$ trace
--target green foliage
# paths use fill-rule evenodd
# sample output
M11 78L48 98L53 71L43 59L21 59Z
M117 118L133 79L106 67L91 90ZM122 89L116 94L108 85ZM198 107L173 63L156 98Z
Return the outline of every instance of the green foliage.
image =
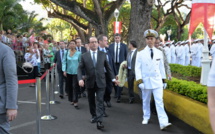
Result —
M167 89L175 92L188 97L201 102L206 103L207 103L207 87L196 83L191 81L181 80L174 78L172 80L167 82L168 84L168 85Z
M69 40L73 39L70 37L73 35L77 35L77 31L72 27L71 28L71 24L63 20L59 19L52 19L50 23L47 25L48 29L48 30L53 36L54 40L58 41L63 40Z
M35 32L37 33L46 29L46 27L44 27L42 22L40 22L44 20L44 18L42 18L38 20L35 18L39 15L38 14L37 15L34 11L30 13L27 17L27 19L26 19L19 24L16 29L20 30L21 32L25 32L31 30L29 29L34 29L34 33Z
M200 67L190 66L185 66L177 64L169 64L171 69L171 72L177 73L182 75L183 76L198 77L202 76L201 75L201 69Z

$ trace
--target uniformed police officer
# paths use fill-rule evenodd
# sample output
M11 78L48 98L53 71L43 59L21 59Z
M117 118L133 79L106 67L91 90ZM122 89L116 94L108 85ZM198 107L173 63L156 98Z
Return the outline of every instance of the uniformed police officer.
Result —
M170 124L167 115L164 109L163 98L163 82L165 81L166 77L163 60L163 56L162 52L154 47L155 42L157 37L158 37L158 33L156 31L149 29L144 32L144 36L146 39L147 46L143 49L140 49L137 53L135 68L135 72L136 78L138 85L142 92L143 107L143 119L142 124L148 124L150 117L150 104L151 94L152 92L155 100L158 117L160 126L160 129L163 130L170 126L172 125Z

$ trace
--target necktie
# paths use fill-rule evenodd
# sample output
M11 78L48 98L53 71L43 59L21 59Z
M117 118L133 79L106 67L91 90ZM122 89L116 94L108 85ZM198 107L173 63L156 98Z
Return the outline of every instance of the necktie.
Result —
M131 69L131 64L132 58L131 57L133 52L132 50L128 58L128 68Z
M78 46L78 50L80 53L80 48Z
M102 51L105 52L104 48L102 48Z
M117 45L116 50L115 62L118 63L118 43L115 45Z
M151 59L153 59L153 49L149 49L151 50Z
M96 52L93 52L93 60L94 68L96 65L96 61L95 56Z

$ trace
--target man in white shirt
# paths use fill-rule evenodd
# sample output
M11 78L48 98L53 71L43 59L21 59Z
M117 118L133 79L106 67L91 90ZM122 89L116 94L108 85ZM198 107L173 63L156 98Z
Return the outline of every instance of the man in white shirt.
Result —
M171 51L169 46L170 44L168 41L165 45L164 49L166 54L168 63L171 63Z
M197 43L196 45L197 40L194 40L194 41L191 46L191 54L192 60L191 64L192 66L196 66L196 59L197 47Z
M174 45L175 44L171 44L170 48L171 54L171 63L174 64L176 63L176 54L175 49L176 49Z
M196 47L196 52L197 50L196 57L196 66L199 67L201 66L201 62L203 47L203 43L202 45L201 40L198 40Z
M117 72L118 75L119 68L121 63L126 60L127 56L127 48L126 44L122 43L121 42L121 35L117 33L117 34L114 35L114 40L116 41L112 44L110 44L109 49L109 51L114 58L115 65ZM122 87L114 86L115 92L115 98L117 98L117 103L120 103L122 89L123 89Z
M212 46L210 50L210 54L211 54L213 61L215 58L215 41L214 39Z
M169 123L167 114L166 113L164 109L163 98L163 90L166 77L165 68L164 70L163 56L162 52L154 47L158 33L153 30L149 29L144 32L144 37L146 38L146 42L147 46L145 48L141 49L138 50L136 59L135 70L135 74L137 82L138 85L142 92L143 108L142 106L143 112L143 119L142 124L148 124L150 119L150 105L151 95L152 93L155 99L155 100L158 117L160 128L162 130L166 129L167 127L171 126L171 123Z
M179 52L180 53L179 56L180 54L179 61L180 66L181 65L185 65L185 50L184 46L185 42L183 41L182 41L180 46L179 49L180 47Z
M176 49L176 64L180 64L180 55L181 57L180 53L181 55L180 50L180 46L181 46L180 42L181 44L180 40L177 44Z
M188 66L190 63L190 54L189 43L188 45L189 41L186 41L185 44L184 48L185 50L185 66Z
M137 46L136 41L130 41L129 47L130 51L128 52L127 59L127 73L128 71L127 76L128 82L129 98L129 102L131 105L134 101L134 91L133 86L134 88L135 71L136 53L137 55Z

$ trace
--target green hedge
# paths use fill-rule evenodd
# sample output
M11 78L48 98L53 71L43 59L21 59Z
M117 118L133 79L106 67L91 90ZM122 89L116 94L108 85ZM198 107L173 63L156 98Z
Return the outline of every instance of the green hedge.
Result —
M171 72L181 74L183 76L198 77L202 76L201 75L201 68L199 67L192 66L188 65L190 66L185 66L178 64L169 64L171 69Z
M205 103L207 103L207 87L205 86L203 86L194 82L190 81L175 79L177 78L172 78L172 80L170 81L168 81L168 85L167 90L169 90L173 91L182 95L184 95L198 101Z

